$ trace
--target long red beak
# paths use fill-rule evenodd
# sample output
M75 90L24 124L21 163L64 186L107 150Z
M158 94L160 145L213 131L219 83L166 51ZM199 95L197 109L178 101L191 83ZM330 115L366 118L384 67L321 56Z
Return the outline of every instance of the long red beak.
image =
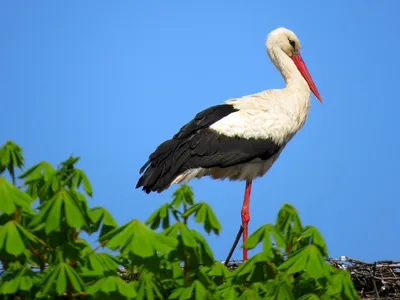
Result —
M322 99L316 86L300 54L298 52L297 54L293 54L292 59L295 64L302 75L308 84L311 90L321 103L322 103Z

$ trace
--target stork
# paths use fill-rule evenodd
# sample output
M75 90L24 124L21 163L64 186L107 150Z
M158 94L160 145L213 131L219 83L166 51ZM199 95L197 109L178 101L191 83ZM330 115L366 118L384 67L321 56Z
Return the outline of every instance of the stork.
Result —
M138 181L136 188L141 187L146 193L155 192L162 192L172 184L179 183L186 183L192 179L208 176L214 179L227 179L237 181L246 181L245 193L241 211L243 242L248 238L248 232L250 195L253 180L266 174L291 139L303 126L308 116L310 105L310 89L321 103L322 99L300 54L301 43L293 31L283 28L277 28L268 34L266 42L266 49L270 59L283 76L286 86L282 89L270 89L254 94L227 100L221 104L210 107L200 112L189 122L185 125L170 139L159 145L140 170L142 175ZM243 260L247 260L247 249L243 246Z

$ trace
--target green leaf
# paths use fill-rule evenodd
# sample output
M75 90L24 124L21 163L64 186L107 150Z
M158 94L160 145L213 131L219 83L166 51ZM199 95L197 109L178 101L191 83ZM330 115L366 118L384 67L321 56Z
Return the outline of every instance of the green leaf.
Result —
M72 187L73 186L79 188L83 183L83 188L86 193L90 196L94 195L93 194L92 191L92 187L88 178L84 172L80 169L74 169L73 174L73 178L74 178Z
M70 227L77 228L81 228L84 226L85 222L85 218L84 214L81 210L79 205L72 195L65 190L61 190L57 195L60 200L62 199L63 203L64 203L65 215L67 223Z
M176 189L173 195L173 201L172 199L171 205L177 208L183 204L189 205L190 206L194 204L194 196L192 190L189 186L185 185L183 185Z
M102 292L109 295L114 292L126 298L132 298L136 297L136 292L134 288L119 277L114 275L101 278L92 285L87 288L86 292L91 295Z
M350 276L346 271L347 275L347 280L343 280L343 286L342 295L343 299L348 300L359 299L359 297L354 285L353 281L352 281ZM345 271L344 269L343 271Z
M96 223L100 223L102 220L105 226L106 225L111 227L115 227L119 225L117 223L115 220L108 210L103 207L97 206L90 208L90 216L93 222Z
M45 233L60 232L62 223L64 218L69 226L73 228L82 228L86 223L86 218L87 212L82 209L82 206L74 191L69 191L61 188L52 198L41 205L39 213L33 218L30 224L31 228L37 226L41 223L45 223Z
M59 272L58 277L55 284L56 284L56 293L59 294L63 294L66 289L68 281L67 282L66 268L60 268Z
M317 245L321 249L322 253L325 257L328 257L328 253L327 249L326 244L321 234L317 228L313 226L306 226L303 233L301 237L301 239L308 240L308 243L311 244Z
M260 262L265 262L267 259L265 252L261 252L253 256L240 265L234 270L233 274L236 278L240 277L249 278L253 273L256 269L256 264Z
M38 274L34 272L27 266L23 266L18 263L10 263L6 271L2 275L0 282L0 294L13 294L19 291L30 291L34 285L38 277Z
M29 242L36 244L40 243L43 244L39 239L25 229L18 223L14 220L10 220L4 225L0 227L0 252L4 251L9 254L17 256L25 252L29 245Z
M168 298L169 299L193 299L200 300L207 299L207 296L208 292L205 286L198 280L194 280L189 286L185 287L179 287L174 290Z
M275 227L277 231L282 237L286 245L286 252L290 252L293 250L293 246L303 231L301 222L296 209L292 205L285 203L280 210L277 218Z
M24 160L22 154L22 148L18 145L12 141L8 140L5 144L4 143L0 149L0 173L1 173L7 168L14 183L15 179L15 167L22 169L24 162Z
M291 205L287 203L284 203L282 207L278 213L278 217L276 223L277 226L279 230L283 232L289 228L291 226L293 227L294 231L299 232L301 232L302 227L300 219L297 213L297 210Z
M88 255L86 260L85 262L85 266L90 269L93 270L99 270L104 271L106 270L103 266L102 260L97 253L92 253Z
M198 280L195 280L193 284L194 286L195 295L195 299L200 300L206 299L207 291L206 287Z
M44 219L45 225L45 231L46 233L50 233L54 231L56 232L60 232L61 230L63 215L62 211L63 209L63 201L61 200L56 200L57 198L56 199L46 202L47 206L46 205L45 204L43 208L43 212L47 212L47 207L49 212L47 217L45 221ZM35 219L34 217L32 225L35 224ZM36 217L39 218L40 214Z
M77 272L68 263L62 262L56 265L51 265L46 271L42 281L42 293L45 295L59 294L57 295L63 294L66 290L68 283L70 283L72 288L75 293L80 293L84 289L82 280Z
M65 268L65 269L67 277L72 286L73 290L77 291L78 292L82 291L82 283L83 283L78 273L73 268L68 265L67 266L69 267Z
M335 273L330 280L330 285L327 292L328 293L332 296L335 295L339 294L341 297L341 299L348 300L359 299L359 297L351 277L348 271L343 269L339 269L341 270L335 270L336 272Z
M307 294L305 295L304 295L297 300L320 300L319 296L315 294Z
M187 228L185 224L178 222L175 224L179 225L180 233L183 243L185 246L194 248L197 247L197 243L195 238L193 236L191 231Z
M222 263L220 262L214 262L214 263L211 269L208 273L209 276L213 276L225 278L229 277L231 274L227 267Z
M52 176L50 180L43 186L44 188L44 190L50 190L54 193L58 191L60 189L61 185L61 184L58 177L56 176ZM50 186L51 188L51 189L49 188Z
M102 207L94 207L89 210L89 215L91 219L93 224L91 226L91 232L96 232L99 228L101 223L102 223L102 227L101 229L100 236L102 236L118 226L117 222L115 220L111 214L110 215L109 211Z
M287 246L286 242L284 238L280 232L275 225L274 227L273 225L273 230L272 228L271 232L275 241L276 245L283 249L286 249L287 247Z
M305 271L311 278L316 279L326 276L327 274L328 267L324 260L320 250L314 245L310 245L298 250L290 255L286 261L277 268L280 270L285 271L289 274L292 274Z
M13 214L16 210L18 208L25 212L31 214L35 214L31 206L32 201L33 201L29 195L17 188L12 184L4 177L0 176L0 211L4 213L9 215Z
M259 294L255 290L251 289L245 289L243 293L237 298L240 300L260 300L262 299ZM286 298L275 298L278 299L284 299L286 300Z
M218 290L220 298L220 299L229 300L236 300L237 298L238 293L238 289L235 285L229 284L223 284L218 287Z
M172 238L155 232L142 223L138 220L133 220L111 231L100 238L100 241L107 241L106 246L113 250L119 250L123 256L130 255L137 255L143 258L154 256L159 251L163 251L170 250L176 247L177 243L177 240Z
M264 252L268 257L272 257L273 244L272 243L271 236L274 237L275 242L282 248L286 248L286 244L283 238L278 230L276 230L275 226L271 224L265 224L258 229L253 233L252 233L246 241L243 246L249 248L247 249L252 249L256 247L263 240L263 248Z
M114 270L118 268L119 262L117 258L108 253L104 252L99 252L101 253L97 253L97 255L101 260L103 266L105 270Z
M55 170L52 165L48 162L44 161L42 161L28 169L20 175L19 174L18 178L24 179L24 183L27 184L37 181L42 178L47 182L52 177L55 172Z
M162 234L166 236L175 238L176 239L180 236L183 243L186 247L195 248L198 246L198 245L194 236L193 235L192 231L190 231L184 223L180 222L177 222L165 230Z
M164 297L162 292L162 288L157 282L154 278L153 274L144 270L143 270L140 275L139 286L138 284L137 293L137 299L146 299L150 300L155 299L163 299L166 297Z
M36 198L37 196L43 201L50 199L62 186L60 182L59 174L53 168L48 162L44 162L37 165L34 171L26 180L25 178L24 184L28 186L27 192L33 197Z
M220 230L221 230L221 226L211 207L205 202L201 202L194 205L187 210L182 216L184 217L188 217L194 213L195 215L195 219L197 223L202 223L204 224L204 228L207 233L213 232L218 235Z
M180 232L180 226L181 222L177 222L167 228L162 232L163 235L175 238L177 239Z
M212 251L207 242L205 238L197 231L191 228L190 232L193 238L195 239L197 247L196 248L198 252L198 255L202 264L206 266L210 266L214 263L214 259Z
M165 229L170 226L169 217L169 210L170 204L166 203L159 208L155 211L152 214L147 220L145 223L146 225L150 225L150 228L154 230L158 228L162 220L162 228Z
M58 182L57 173L51 164L45 161L42 161L27 170L18 177L24 179L24 184L28 187L26 191L34 200L39 196L42 201L46 200L52 197L54 193L52 189L53 182Z
M252 249L256 247L261 241L264 241L263 246L265 255L271 256L272 244L271 238L270 235L272 230L274 226L270 224L266 224L261 227L252 234L250 236L243 246L249 248L247 249Z
M84 279L91 279L98 280L99 277L104 277L104 273L106 272L97 269L95 270L89 270L85 268L80 268L79 271L79 275Z
M291 290L291 286L289 285L287 281L281 281L277 288L276 287L274 298L272 299L278 299L293 300L295 299Z
M74 169L74 165L80 160L80 157L79 156L75 157L74 156L70 156L69 158L63 161L59 164L59 170L65 172L70 171Z
M118 268L119 262L115 257L108 253L104 252L97 253L93 252L86 256L85 259L84 263L85 267L89 270L97 270L103 272L109 271L113 271L115 272Z
M169 295L168 299L190 299L192 295L193 290L193 286L191 285L188 287L179 287L173 290L171 294Z

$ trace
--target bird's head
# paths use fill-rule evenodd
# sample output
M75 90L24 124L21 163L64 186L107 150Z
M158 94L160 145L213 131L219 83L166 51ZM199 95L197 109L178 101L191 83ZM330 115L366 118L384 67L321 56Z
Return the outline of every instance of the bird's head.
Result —
M318 99L318 100L322 102L322 99L308 70L300 54L301 45L300 41L294 32L288 29L282 27L276 29L269 33L266 44L267 49L278 48L284 52L288 57L290 57L297 68L308 84L311 90Z

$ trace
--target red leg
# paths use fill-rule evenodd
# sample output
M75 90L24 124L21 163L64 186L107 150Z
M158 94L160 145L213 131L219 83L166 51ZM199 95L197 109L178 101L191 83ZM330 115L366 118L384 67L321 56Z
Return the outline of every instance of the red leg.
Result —
M243 243L247 240L248 234L248 224L250 220L249 203L250 205L250 196L252 184L252 180L248 180L247 182L246 180L246 185L243 204L241 212L243 231ZM246 261L248 257L247 252L247 248L243 248L243 260Z

